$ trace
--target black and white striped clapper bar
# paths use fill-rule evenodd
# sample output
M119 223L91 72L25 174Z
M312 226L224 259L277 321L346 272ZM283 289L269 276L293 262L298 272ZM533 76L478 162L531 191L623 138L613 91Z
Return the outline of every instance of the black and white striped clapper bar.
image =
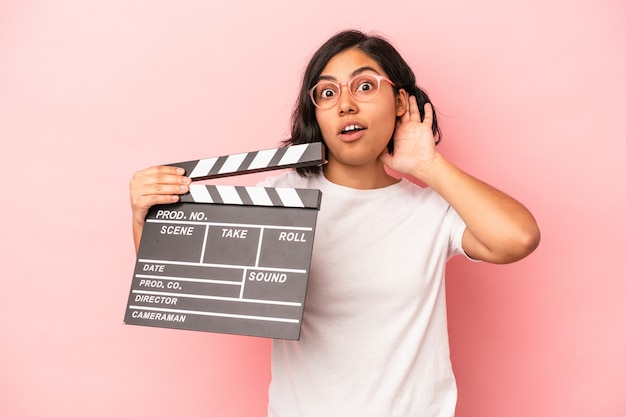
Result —
M190 190L177 204L153 206L147 215L141 239L125 315L126 324L296 340L299 339L317 217L322 193L314 189L303 189L191 184ZM319 165L323 162L323 151L320 142L185 162L171 165L183 167L192 181L278 169Z

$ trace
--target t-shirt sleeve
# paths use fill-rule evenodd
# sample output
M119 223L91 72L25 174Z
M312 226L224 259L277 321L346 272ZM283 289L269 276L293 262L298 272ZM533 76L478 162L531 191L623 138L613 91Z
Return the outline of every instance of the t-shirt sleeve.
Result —
M462 255L468 259L475 262L479 262L479 260L474 259L468 256L463 249L462 244L462 240L463 234L466 229L466 225L462 219L452 207L449 207L448 212L448 220L451 224L450 231L449 252L448 259L458 255Z
M268 177L264 179L256 184L257 187L275 187L274 184L274 177Z
M257 184L258 187L285 188L298 188L299 185L298 180L298 176L294 172L288 171L279 175L266 177L266 178L258 183Z

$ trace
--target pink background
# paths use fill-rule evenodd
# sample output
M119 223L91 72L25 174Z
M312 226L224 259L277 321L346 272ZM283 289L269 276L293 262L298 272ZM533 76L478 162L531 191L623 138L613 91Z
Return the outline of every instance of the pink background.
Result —
M1 194L0 415L15 417L64 416L262 416L265 412L269 374L269 341L261 339L123 325L122 321L134 263L127 184L134 170L152 165L273 147L287 136L290 113L305 63L319 44L336 31L350 27L380 31L397 45L440 110L444 136L441 152L466 170L519 198L534 212L543 230L542 244L532 256L514 265L496 266L454 259L448 271L448 293L452 358L459 385L458 417L626 416L626 287L624 266L626 223L626 142L624 138L626 83L626 7L623 0L522 1L476 0L336 2L244 1L134 1L37 0L0 3L0 133L4 187ZM259 178L238 176L221 182L252 185Z

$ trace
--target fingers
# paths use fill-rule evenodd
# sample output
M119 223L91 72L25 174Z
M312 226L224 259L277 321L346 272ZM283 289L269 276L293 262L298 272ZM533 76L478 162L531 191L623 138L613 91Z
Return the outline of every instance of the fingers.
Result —
M432 126L433 115L432 106L430 102L424 103L424 117L423 121L419 111L419 107L415 96L410 96L408 103L408 111L404 113L403 118L402 116L403 122L411 120L415 120L419 122L427 124L428 126Z
M131 180L131 189L143 188L144 187L152 188L157 193L175 193L176 186L186 186L191 182L190 178L184 176L184 170L181 168L169 166L155 166L136 172Z
M154 205L161 204L167 204L177 202L180 194L184 194L188 192L191 179L184 176L184 170L180 168L168 166L155 166L136 172L133 176L130 182L130 191L131 207L136 218L144 218L149 208Z
M133 176L133 180L142 178L146 179L150 178L157 179L162 177L171 176L182 177L184 174L184 169L178 167L170 166L154 166L146 169L135 172Z
M433 119L433 113L432 106L430 102L426 102L424 106L424 118L423 123L429 125L427 126L432 127Z
M414 120L421 121L418 104L415 96L410 96L409 99L409 112L410 118Z

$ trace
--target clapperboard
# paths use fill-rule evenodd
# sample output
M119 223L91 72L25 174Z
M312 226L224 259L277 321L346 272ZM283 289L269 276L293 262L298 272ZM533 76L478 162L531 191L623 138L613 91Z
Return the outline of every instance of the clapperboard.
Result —
M176 204L154 206L149 210L142 234L124 320L128 324L296 340L299 339L316 222L321 200L321 191L314 189L277 188L191 184L189 192ZM171 164L184 168L192 181L278 169L318 165L323 162L322 146L319 142Z

